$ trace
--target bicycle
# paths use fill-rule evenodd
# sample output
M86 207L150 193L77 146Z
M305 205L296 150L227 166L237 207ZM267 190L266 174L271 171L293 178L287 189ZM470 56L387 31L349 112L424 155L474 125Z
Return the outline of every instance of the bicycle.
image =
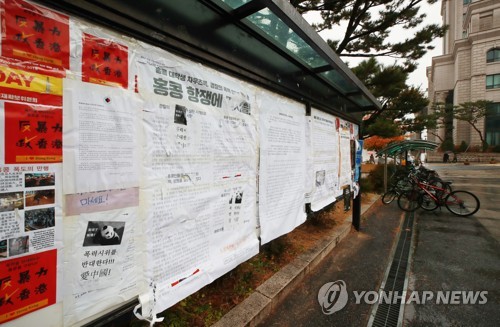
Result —
M429 184L443 188L451 192L451 182L446 182L441 179L436 171L428 169L423 166L417 168L410 164L406 169L400 170L396 170L391 177L391 180L397 180L393 182L387 192L382 195L381 199L384 204L390 204L393 200L398 198L401 194L410 190L413 186L410 180L410 175L420 181L425 181Z
M478 211L480 207L480 201L473 193L461 190L449 191L447 187L441 187L419 181L414 175L410 174L410 179L415 187L411 190L403 193L398 197L398 206L404 211L411 212L416 210L420 207L425 210L430 211L434 210L444 205L453 214L464 217L472 215Z
M387 192L386 192L382 195L381 199L384 204L388 204L392 203L394 199L398 198L401 194L407 191L412 187L408 180L404 179L391 184L391 185Z

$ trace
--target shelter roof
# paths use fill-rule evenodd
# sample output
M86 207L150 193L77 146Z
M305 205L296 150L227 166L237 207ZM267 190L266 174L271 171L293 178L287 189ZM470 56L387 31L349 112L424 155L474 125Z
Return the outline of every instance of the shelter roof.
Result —
M407 151L416 150L435 150L440 144L435 142L424 140L406 140L392 143L387 146L383 149L377 152L377 156L387 155L388 156L393 156Z
M380 109L381 105L349 68L288 1L278 0L190 0L174 1L152 0L99 0L85 1L63 0L38 0L40 2L61 10L89 19L147 42L197 60L295 99L340 116L357 117L359 112Z

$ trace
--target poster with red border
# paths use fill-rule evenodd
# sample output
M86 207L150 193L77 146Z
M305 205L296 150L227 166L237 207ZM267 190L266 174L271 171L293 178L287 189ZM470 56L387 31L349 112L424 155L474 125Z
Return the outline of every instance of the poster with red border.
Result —
M10 164L27 163L31 164L36 163L51 163L62 162L62 108L58 107L36 106L18 103L4 102L5 131L5 142L4 146L5 152L5 163Z
M128 87L128 50L127 46L122 45L113 41L88 34L83 32L82 75L82 81L87 82L111 86Z
M57 250L52 250L12 259L0 262L0 324L12 320L29 313L51 305L56 302L57 262Z
M62 106L63 79L65 72L61 70L52 68L38 63L17 62L17 60L6 58L0 58L0 100L4 100L54 106Z
M26 61L34 61L43 63L51 66L69 69L69 55L70 51L69 34L69 21L68 17L50 10L33 4L18 0L4 0L0 2L3 8L1 17L2 25L2 56L7 57L20 59Z

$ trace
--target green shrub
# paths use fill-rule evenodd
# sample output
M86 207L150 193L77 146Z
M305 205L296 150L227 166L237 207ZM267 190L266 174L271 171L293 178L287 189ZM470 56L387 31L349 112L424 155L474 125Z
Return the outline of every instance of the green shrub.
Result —
M468 149L468 145L467 142L464 141L463 140L458 148L459 152L464 152Z
M375 169L369 172L367 179L370 181L367 183L371 184L372 189L371 192L379 193L383 193L384 189L384 165L376 165ZM405 168L392 164L388 165L387 173L388 183L390 178L396 170L402 170ZM363 192L366 191L362 188Z
M454 149L454 145L453 140L449 139L448 139L441 143L440 149L443 151L453 151Z
M365 178L361 178L360 181L360 186L363 192L374 192L374 187L372 183L372 179L371 179L367 177Z
M482 144L482 147L481 148L483 152L487 150L489 146L487 142L485 140Z

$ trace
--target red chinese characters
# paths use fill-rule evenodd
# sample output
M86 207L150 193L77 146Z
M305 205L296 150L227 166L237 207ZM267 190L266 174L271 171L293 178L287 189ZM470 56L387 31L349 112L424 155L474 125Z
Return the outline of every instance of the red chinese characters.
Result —
M28 163L47 163L62 162L62 109L59 107L47 107L33 106L17 103L5 102L5 161L7 164Z
M82 81L113 86L120 86L124 88L128 88L128 47L109 40L104 39L84 33L83 38L82 71Z
M4 0L2 3L2 39L2 56L20 59L26 61L33 61L40 62L55 67L61 67L69 70L69 21L68 17L45 8L41 7L18 0Z
M0 262L0 323L15 319L21 316L56 303L57 259L57 249L44 252L8 260Z

